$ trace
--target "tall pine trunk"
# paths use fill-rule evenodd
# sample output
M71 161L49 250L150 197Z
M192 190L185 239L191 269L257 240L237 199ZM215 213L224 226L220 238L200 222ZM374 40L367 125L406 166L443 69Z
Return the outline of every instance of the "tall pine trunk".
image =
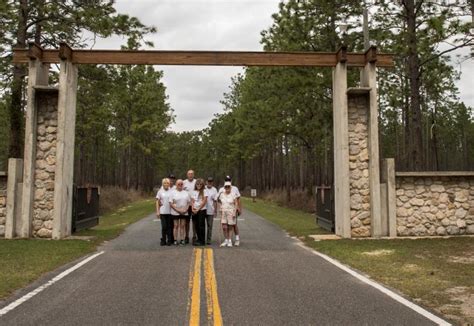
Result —
M25 74L25 70L23 66L16 63L13 67L13 77L11 87L11 100L9 106L10 132L9 153L9 157L14 158L19 158L23 157L23 141L24 121L22 100L23 96L23 85ZM26 48L26 32L28 12L28 0L20 0L18 15L18 27L16 33L17 38L16 47L21 48Z
M410 87L410 110L409 114L410 130L410 135L408 163L408 168L417 171L423 169L424 165L423 155L422 130L421 104L420 85L420 65L418 53L416 29L416 15L415 0L406 0L405 3L407 17L408 45L408 64Z

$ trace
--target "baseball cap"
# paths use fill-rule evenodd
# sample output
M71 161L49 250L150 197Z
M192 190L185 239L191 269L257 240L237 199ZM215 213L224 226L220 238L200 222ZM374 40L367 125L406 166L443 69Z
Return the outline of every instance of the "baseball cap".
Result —
M227 175L225 178L225 181L232 181L232 180L231 176Z
M213 178L214 177L209 177L208 176L207 181L211 182L214 181Z
M226 181L224 184L224 188L226 186L231 186L232 185L230 181Z
M177 178L173 175L175 174L169 174L168 178L171 179L175 179Z

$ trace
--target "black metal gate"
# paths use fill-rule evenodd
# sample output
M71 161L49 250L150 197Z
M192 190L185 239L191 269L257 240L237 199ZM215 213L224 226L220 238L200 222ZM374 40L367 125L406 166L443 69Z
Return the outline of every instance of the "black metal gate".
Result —
M335 230L335 225L334 202L334 190L332 186L321 185L316 187L316 216L317 224L321 227L329 231L334 232Z
M98 187L82 187L74 186L73 191L74 191L73 202L72 230L73 233L83 229L90 228L99 224L99 199L100 195Z

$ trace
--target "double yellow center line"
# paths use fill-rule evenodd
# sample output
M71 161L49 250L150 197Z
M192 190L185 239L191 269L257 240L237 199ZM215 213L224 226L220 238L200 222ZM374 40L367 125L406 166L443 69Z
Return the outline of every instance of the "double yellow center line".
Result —
M219 326L223 325L221 311L218 298L216 277L214 267L213 250L209 248L203 249L200 248L193 251L193 261L190 272L189 283L189 287L190 293L188 306L189 318L189 326L195 326L200 324L200 315L201 279L201 269L204 260L204 272L205 288L207 308L207 320L209 325Z

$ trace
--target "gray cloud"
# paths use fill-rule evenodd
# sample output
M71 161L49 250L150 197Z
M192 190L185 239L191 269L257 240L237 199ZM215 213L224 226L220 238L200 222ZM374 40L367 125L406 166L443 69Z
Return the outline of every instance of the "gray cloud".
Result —
M156 49L171 50L261 50L260 39L260 32L270 26L272 22L271 15L277 11L279 0L135 0L117 0L116 5L118 12L138 17L144 24L157 26L159 32L146 38L153 41ZM231 77L242 71L242 67L206 67L162 66L164 73L164 79L170 103L176 114L176 122L171 129L177 131L203 129L216 113L222 112L222 106L219 102L223 97L223 93L228 91ZM474 62L470 60L463 63L461 79L458 83L461 99L474 108L474 91L471 80L474 75ZM118 37L97 40L95 48L118 48L126 41Z

